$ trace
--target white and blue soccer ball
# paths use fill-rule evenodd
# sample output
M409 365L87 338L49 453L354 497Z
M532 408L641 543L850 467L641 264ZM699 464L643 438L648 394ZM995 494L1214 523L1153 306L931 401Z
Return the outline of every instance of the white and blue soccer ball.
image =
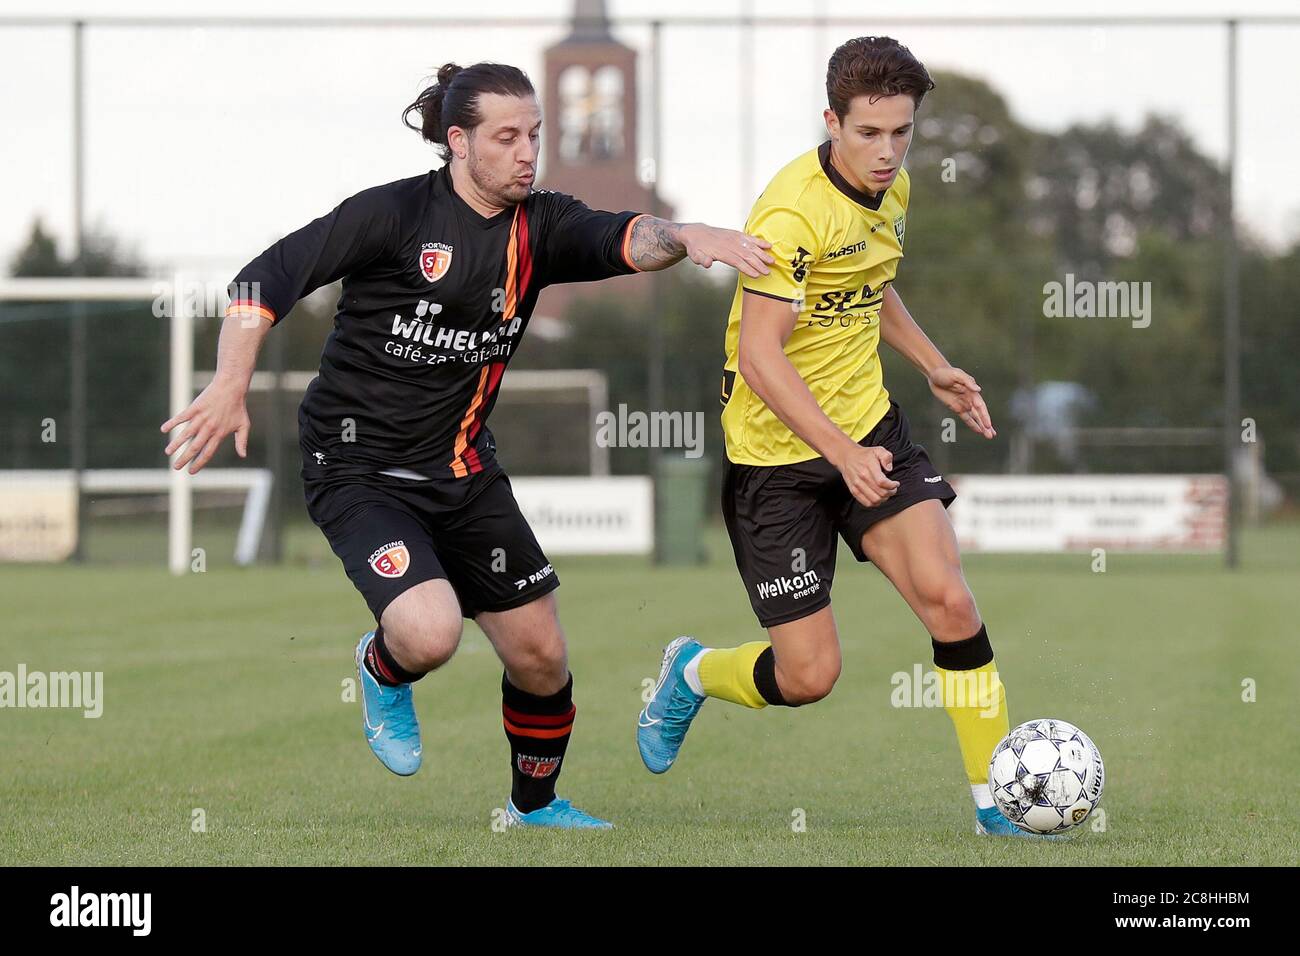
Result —
M1025 722L1014 728L995 748L989 766L988 782L995 803L1000 812L1022 830L1035 833L1059 833L1081 824L1100 802L1104 784L1104 766L1100 752L1089 737L1073 724L1057 719L1043 718Z

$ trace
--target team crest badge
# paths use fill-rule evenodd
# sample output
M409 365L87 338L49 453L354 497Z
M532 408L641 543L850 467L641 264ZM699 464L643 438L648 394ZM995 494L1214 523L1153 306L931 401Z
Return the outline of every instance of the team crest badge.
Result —
M562 759L558 756L546 757L538 757L521 754L517 758L517 766L522 773L534 778L544 778L554 774Z
M905 216L901 214L894 219L893 224L895 235L900 246L903 244L905 228Z
M374 572L382 577L389 578L401 578L409 567L410 559L409 552L403 541L395 541L387 544L376 550L369 558L369 564Z
M423 245L419 257L419 264L422 275L430 282L436 282L446 274L452 261L453 248L450 244L429 242Z

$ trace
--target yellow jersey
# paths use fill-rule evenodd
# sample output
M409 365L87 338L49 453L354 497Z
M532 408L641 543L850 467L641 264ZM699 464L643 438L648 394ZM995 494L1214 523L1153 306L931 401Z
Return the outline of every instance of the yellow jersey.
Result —
M726 335L722 395L722 417L727 456L733 463L756 465L790 464L818 457L818 453L792 432L746 384L737 367L743 297L756 294L789 302L798 315L784 351L828 417L855 441L861 440L886 415L889 405L878 354L880 311L886 287L894 280L902 252L910 179L902 168L888 189L873 196L854 188L830 163L830 142L803 154L779 171L756 201L744 230L772 243L770 274L756 278L740 275L730 311Z

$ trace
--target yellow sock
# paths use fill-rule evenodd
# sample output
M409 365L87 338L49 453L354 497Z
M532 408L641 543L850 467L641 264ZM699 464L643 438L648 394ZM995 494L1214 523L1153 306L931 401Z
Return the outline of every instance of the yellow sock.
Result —
M969 782L973 785L987 784L989 763L994 748L1009 731L1005 692L996 670L995 662L991 661L983 666L969 670L947 670L935 667L942 680L944 706L954 725Z
M756 687L753 675L755 663L760 654L771 645L767 642L750 642L734 648L713 649L706 651L700 661L698 670L701 687L707 696L726 700L748 707L757 709L766 706L766 702Z

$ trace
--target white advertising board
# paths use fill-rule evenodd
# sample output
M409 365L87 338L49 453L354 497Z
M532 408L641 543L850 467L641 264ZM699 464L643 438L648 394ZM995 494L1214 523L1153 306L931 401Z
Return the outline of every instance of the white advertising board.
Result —
M1211 552L1223 549L1226 535L1228 484L1224 475L970 475L949 479L959 495L949 510L962 550L1025 553L1089 551L1094 548L1143 552Z
M620 476L616 477L534 477L510 478L516 499L543 549L550 554L647 554L653 552L653 483L648 476Z
M51 471L0 471L0 561L33 562L65 561L74 551L77 533L77 498L75 481L71 472Z

